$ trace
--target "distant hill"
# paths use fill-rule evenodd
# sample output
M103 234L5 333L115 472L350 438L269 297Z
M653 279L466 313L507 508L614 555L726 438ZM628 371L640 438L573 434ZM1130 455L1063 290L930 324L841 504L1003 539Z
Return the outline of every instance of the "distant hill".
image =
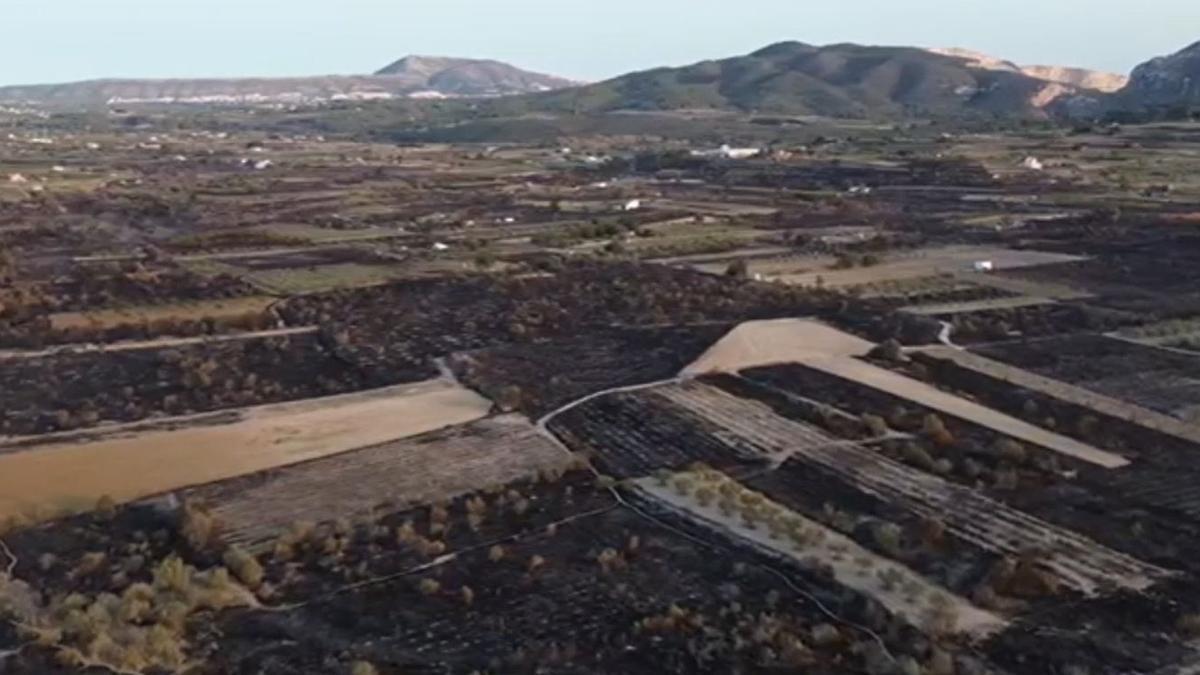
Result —
M376 76L406 77L423 81L428 89L449 95L466 96L496 95L548 91L572 86L579 84L563 78L526 71L499 61L440 57L407 56L376 72Z
M1128 85L1117 94L1120 106L1127 109L1152 108L1164 109L1173 108L1194 109L1200 106L1200 41L1171 55L1156 58L1138 66L1133 70Z
M497 61L439 57L408 56L371 75L322 76L287 78L166 79L109 79L60 84L0 87L0 103L22 103L66 105L141 103L246 103L265 102L298 103L338 100L366 100L396 98L486 97L547 91L575 84L563 78L529 72Z
M1048 83L1020 72L974 67L961 58L917 48L864 46L849 44L814 46L797 42L783 42L743 56L703 62L680 68L662 68L634 73L603 82L531 97L522 97L528 112L563 112L589 113L622 110L731 109L785 114L890 118L925 115L968 115L1044 117L1039 100Z

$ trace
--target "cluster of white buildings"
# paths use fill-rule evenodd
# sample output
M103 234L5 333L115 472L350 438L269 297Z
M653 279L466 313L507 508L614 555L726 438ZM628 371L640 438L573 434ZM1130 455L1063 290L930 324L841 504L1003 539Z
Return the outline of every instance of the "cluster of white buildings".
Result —
M726 144L716 149L710 150L692 150L691 155L697 157L714 157L726 159L747 159L755 157L763 153L761 148L747 147L735 148Z

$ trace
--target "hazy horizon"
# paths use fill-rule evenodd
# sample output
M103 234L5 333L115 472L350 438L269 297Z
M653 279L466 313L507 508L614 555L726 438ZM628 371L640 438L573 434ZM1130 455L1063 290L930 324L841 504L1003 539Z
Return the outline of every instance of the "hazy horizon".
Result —
M821 44L842 42L973 49L1022 64L1052 64L1126 73L1139 62L1176 51L1200 39L1200 3L1186 0L1146 0L1135 17L1100 11L1087 0L1057 0L1052 6L1031 0L1003 3L968 0L847 0L819 5L786 0L749 0L735 4L710 0L610 1L604 4L524 0L479 5L468 0L400 4L373 0L317 1L216 0L163 2L146 0L17 0L7 13L16 29L0 43L0 85L48 83L105 78L279 77L336 74L368 74L407 54L491 58L532 70L584 80L598 80L635 70L742 54L785 39Z

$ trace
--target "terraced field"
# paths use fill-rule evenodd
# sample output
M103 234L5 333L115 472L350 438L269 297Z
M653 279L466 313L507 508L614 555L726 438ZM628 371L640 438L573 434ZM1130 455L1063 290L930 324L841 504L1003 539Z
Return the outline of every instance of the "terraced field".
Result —
M1099 335L1079 334L1044 340L1016 342L987 346L974 350L981 355L1047 377L1063 381L1094 392L1174 416L1190 423L1200 420L1196 413L1200 406L1200 354L1154 347Z
M776 415L763 404L736 397L703 383L689 382L641 394L666 398L694 416L718 427L717 436L729 447L764 456L790 455L792 461L817 467L862 492L881 499L916 516L942 520L950 533L982 549L1014 557L1032 549L1046 551L1041 563L1067 587L1089 596L1111 586L1142 590L1167 575L1166 571L1105 547L1093 541L1010 508L976 490L964 488L886 458L862 446L837 439L812 426Z
M506 484L546 469L564 469L571 458L541 434L521 416L512 415L488 418L397 441L377 445L301 464L187 490L186 496L204 502L226 527L227 540L257 551L296 521L320 522L340 518L362 518L384 503L393 508L451 498L482 486Z
M759 463L769 454L762 449L729 443L719 432L719 427L684 409L652 390L613 393L595 398L551 417L546 427L574 451L589 453L602 471L621 478L645 476L657 469L683 467L695 462L704 462L714 466L731 468Z

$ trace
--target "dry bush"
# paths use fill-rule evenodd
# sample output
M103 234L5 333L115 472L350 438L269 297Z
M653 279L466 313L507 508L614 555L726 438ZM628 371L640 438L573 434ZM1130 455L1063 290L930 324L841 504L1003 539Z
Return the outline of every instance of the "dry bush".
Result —
M902 535L902 530L898 525L888 522L877 523L872 532L874 540L881 550L891 556L896 557L901 553Z
M491 562L498 562L502 560L506 557L506 551L503 546L496 544L489 548L488 557Z
M104 552L88 552L83 555L68 576L72 580L93 575L98 572L107 561L107 554Z
M918 443L909 441L903 444L901 448L901 456L905 463L922 469L934 473L937 469L936 461L928 451Z
M183 505L180 521L180 534L194 551L203 551L215 544L219 534L219 522L201 505L188 502Z
M946 524L941 519L934 517L929 517L922 520L920 526L921 538L922 542L928 546L935 546L939 545L944 541L947 528Z
M825 647L836 644L842 640L841 634L837 628L831 624L823 623L813 627L811 631L811 639L814 645Z
M256 558L239 547L233 546L226 550L223 556L223 561L226 567L244 584L251 589L256 589L262 584L264 576L264 570Z
M1000 458L1013 464L1020 465L1025 463L1028 457L1028 453L1023 445L1013 439L1005 438L998 441L995 446L996 451Z
M861 421L868 431L873 437L882 437L887 435L890 431L886 421L881 416L865 413L861 417Z
M351 664L350 675L379 675L378 671L371 663L359 660L361 661L356 661Z
M114 499L108 495L102 495L97 501L95 507L95 511L99 517L105 520L113 520L117 514L117 505Z
M396 537L399 544L406 545L412 545L420 539L420 535L418 534L411 520L407 520L399 526L396 531Z
M1190 638L1200 637L1200 614L1191 613L1182 615L1178 618L1175 625L1178 632Z
M597 561L601 569L605 573L610 573L616 570L623 569L627 564L623 556L616 550L612 548L606 548L597 555Z
M437 580L430 578L426 578L419 581L418 588L423 595L430 596L434 595L440 592L441 588L441 584Z
M199 573L176 556L160 561L154 572L153 584L138 583L130 586L119 596L104 592L91 599L78 593L59 598L46 607L27 608L23 618L28 635L43 645L57 649L60 662L78 667L96 667L125 672L161 671L180 672L187 663L184 632L188 616L199 610L217 610L235 606L257 606L250 592L233 582L223 567Z

